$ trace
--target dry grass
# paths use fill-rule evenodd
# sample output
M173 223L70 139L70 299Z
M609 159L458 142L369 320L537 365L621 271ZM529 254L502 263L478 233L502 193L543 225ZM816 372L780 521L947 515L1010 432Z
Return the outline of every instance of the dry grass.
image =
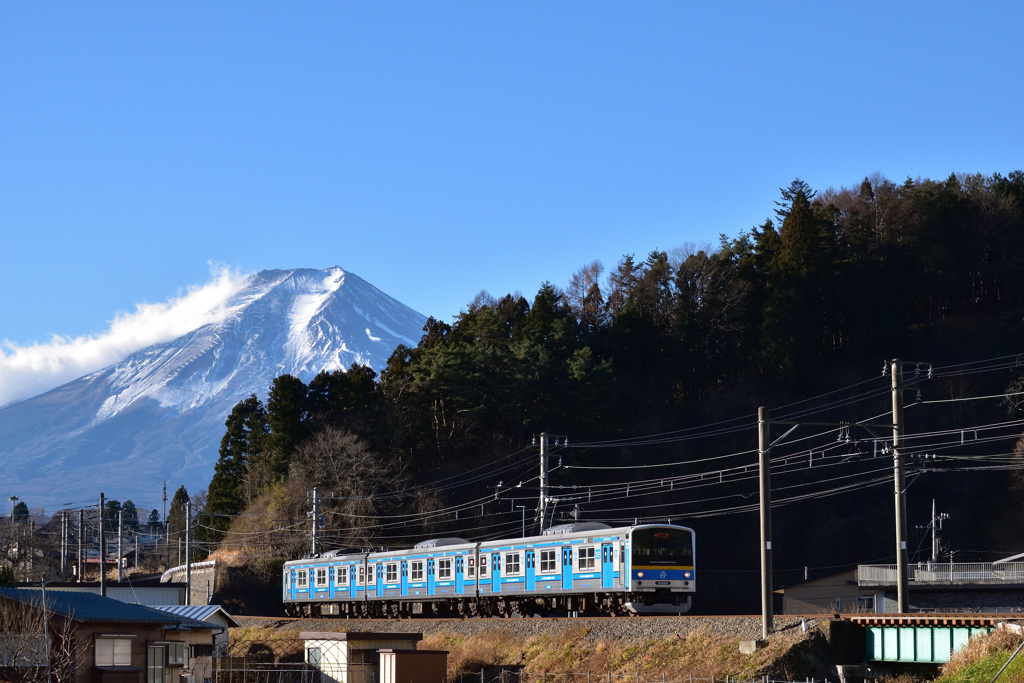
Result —
M1020 645L1024 636L1020 633L1005 629L998 629L989 634L971 638L968 644L952 655L950 662L943 666L937 682L948 683L966 683L974 681L990 681ZM1000 683L1018 683L1024 680L1024 659L1020 655L999 678Z
M587 672L601 676L612 674L613 679L639 676L641 680L701 678L735 676L751 679L767 674L804 678L814 670L821 675L823 639L820 634L786 633L773 636L767 647L749 656L739 654L739 639L715 635L704 630L646 642L628 642L590 639L587 627L556 634L531 637L523 640L498 627L470 637L447 633L435 634L425 638L420 648L449 651L448 668L449 680L457 680L459 671L478 671L485 666L508 664L524 666L528 673L566 674Z

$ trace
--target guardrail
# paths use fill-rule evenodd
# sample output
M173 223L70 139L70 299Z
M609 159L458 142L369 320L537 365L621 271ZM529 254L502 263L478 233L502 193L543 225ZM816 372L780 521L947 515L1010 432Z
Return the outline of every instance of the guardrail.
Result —
M1024 562L1002 563L935 563L928 562L908 565L908 582L919 584L993 584L1024 583ZM898 565L859 565L858 570L858 585L895 585L898 581Z

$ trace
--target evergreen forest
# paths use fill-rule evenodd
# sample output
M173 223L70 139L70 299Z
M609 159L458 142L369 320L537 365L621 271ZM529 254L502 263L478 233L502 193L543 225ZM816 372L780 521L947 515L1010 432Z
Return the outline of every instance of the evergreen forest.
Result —
M872 563L894 563L891 360L903 383L911 560L988 561L1024 551L1022 455L1024 353L1024 172L892 182L877 174L850 188L817 191L799 179L784 187L764 223L712 245L686 245L643 255L626 254L612 269L594 261L570 275L552 273L565 284L543 283L533 296L480 294L451 322L429 319L416 348L398 347L379 376L366 366L321 373L307 383L288 375L233 407L197 528L205 551L258 568L272 581L281 561L309 554L314 521L319 524L320 550L398 547L441 535L480 539L538 533L539 434L546 433L550 459L548 526L580 519L616 524L671 520L697 531L698 611L759 611L758 407L770 410L775 583L778 587ZM930 528L932 501L948 516L941 531ZM319 498L318 516L312 517L314 488Z

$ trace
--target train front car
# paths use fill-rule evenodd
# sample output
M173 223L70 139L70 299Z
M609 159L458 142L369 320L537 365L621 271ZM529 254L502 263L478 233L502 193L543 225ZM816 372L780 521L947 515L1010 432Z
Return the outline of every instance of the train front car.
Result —
M680 614L690 610L695 589L695 535L692 529L673 525L644 525L631 528L629 543L629 595L625 607L631 612L642 614Z

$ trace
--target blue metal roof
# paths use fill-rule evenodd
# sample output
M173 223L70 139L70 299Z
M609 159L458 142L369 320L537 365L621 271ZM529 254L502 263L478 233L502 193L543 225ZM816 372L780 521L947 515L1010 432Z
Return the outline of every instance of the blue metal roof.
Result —
M236 627L239 625L220 605L156 605L151 608L205 622L208 621L211 617L219 612L224 616L230 626Z
M45 592L47 610L78 622L109 622L155 624L162 624L175 629L188 630L209 630L213 625L186 616L178 615L139 605L134 605L91 593L51 589ZM42 608L43 591L36 589L0 588L0 597Z

